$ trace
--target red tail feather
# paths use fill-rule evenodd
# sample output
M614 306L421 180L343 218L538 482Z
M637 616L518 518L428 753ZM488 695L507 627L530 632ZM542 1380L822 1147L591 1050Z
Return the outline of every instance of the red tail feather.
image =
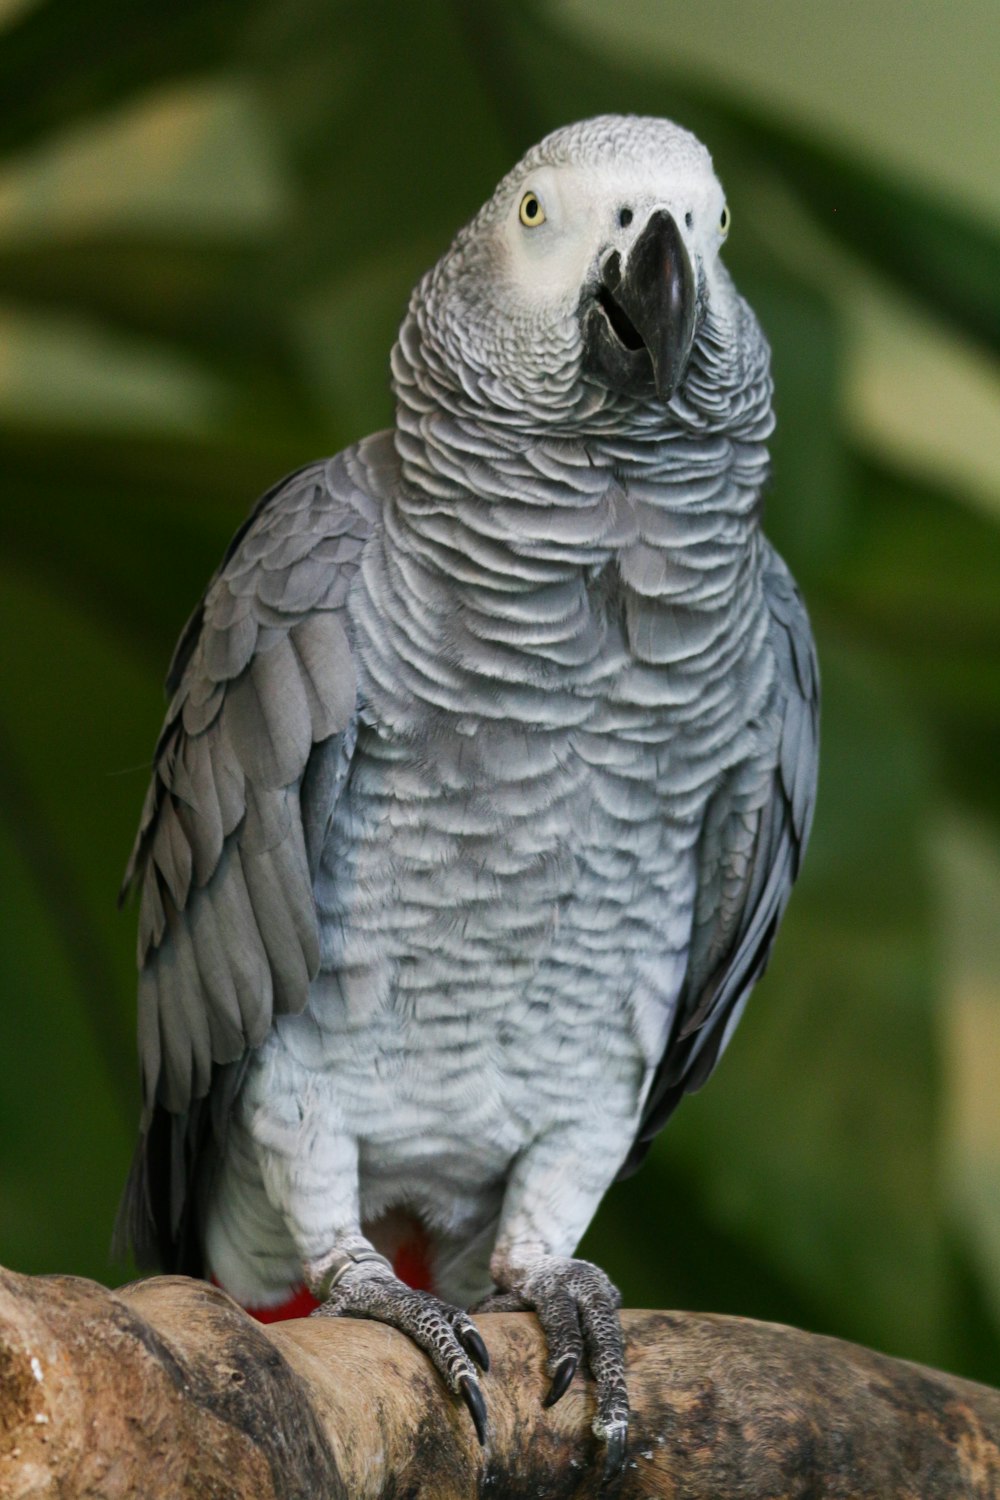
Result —
M413 1225L413 1236L397 1247L394 1256L394 1269L397 1276L414 1290L433 1291L433 1281L430 1262L430 1246L427 1238L419 1226ZM304 1286L299 1286L285 1301L273 1306L246 1306L245 1311L262 1324L306 1317L321 1304ZM212 1284L221 1285L213 1275Z
M394 1258L394 1269L398 1277L415 1290L431 1292L434 1288L430 1259L430 1247L426 1236L418 1227L414 1225L414 1238L405 1241L397 1247Z
M269 1323L306 1317L320 1305L316 1298L303 1286L297 1289L282 1303L269 1307L249 1307L245 1309L251 1316L262 1323Z

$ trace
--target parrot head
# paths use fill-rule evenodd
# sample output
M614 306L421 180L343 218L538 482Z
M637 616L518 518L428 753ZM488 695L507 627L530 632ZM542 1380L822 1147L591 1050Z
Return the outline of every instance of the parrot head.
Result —
M708 152L694 136L666 119L604 116L562 128L531 149L416 289L410 310L423 367L444 404L485 409L516 426L519 417L559 424L628 405L665 408L683 385L696 346L706 344L715 363L738 357L735 347L748 314L719 258L729 225L729 211Z

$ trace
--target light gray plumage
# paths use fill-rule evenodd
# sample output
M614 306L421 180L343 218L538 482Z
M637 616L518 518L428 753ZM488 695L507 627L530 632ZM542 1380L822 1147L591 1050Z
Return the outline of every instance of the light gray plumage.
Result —
M430 1233L437 1290L465 1306L496 1284L543 1317L558 1385L581 1354L551 1309L568 1288L584 1328L611 1326L614 1292L597 1271L568 1258L614 1175L635 1166L683 1093L707 1079L764 967L809 835L817 760L817 676L808 622L791 577L758 528L772 420L767 342L718 259L724 201L703 146L666 121L607 116L559 131L529 153L415 291L392 358L397 426L274 487L241 530L181 640L168 680L173 696L127 881L141 888L139 1026L145 1110L122 1222L143 1258L213 1274L247 1304L275 1303L350 1258L330 1309L386 1317L422 1339L455 1389L475 1383L473 1335L418 1334L411 1313L393 1314L386 1268L362 1257L372 1242L391 1252L411 1215ZM612 1346L593 1337L589 1353L600 1390L596 1430L622 1450L627 1408Z

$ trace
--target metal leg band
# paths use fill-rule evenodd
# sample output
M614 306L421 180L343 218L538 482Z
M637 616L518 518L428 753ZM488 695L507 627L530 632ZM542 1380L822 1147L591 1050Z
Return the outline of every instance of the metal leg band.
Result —
M393 1267L388 1259L373 1249L362 1249L355 1251L336 1251L331 1254L321 1279L313 1289L313 1293L320 1302L326 1301L349 1269L356 1264L371 1262L379 1264L394 1274Z

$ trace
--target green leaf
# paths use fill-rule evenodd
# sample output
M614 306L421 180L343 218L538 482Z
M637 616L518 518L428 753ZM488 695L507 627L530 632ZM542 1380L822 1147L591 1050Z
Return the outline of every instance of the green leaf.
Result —
M770 443L771 473L765 496L764 527L790 566L809 599L815 578L826 575L849 546L851 520L850 461L838 415L838 391L843 369L843 335L838 316L830 301L788 275L779 276L750 267L740 275L741 290L754 309L771 344L776 430Z
M270 401L291 408L293 397L305 397L289 341L289 309L271 275L275 246L270 237L234 243L233 237L151 235L125 231L111 231L49 241L0 245L0 299L31 309L80 315L119 331L194 356L211 371L254 390L259 401L265 385ZM264 283L270 283L268 296L260 295Z
M996 773L1000 718L1000 522L953 496L858 458L854 468L849 551L822 580L822 607L837 611L842 627L882 668L919 715L950 796L1000 817L1000 789Z
M0 560L34 580L113 637L124 638L142 658L152 685L159 685L182 625L216 568L231 537L260 493L307 458L294 431L280 445L248 432L217 443L78 434L54 442L47 432L22 432L0 428L0 460L5 476L5 505L0 514Z
M23 148L44 136L101 113L161 82L220 68L229 60L249 14L256 8L254 0L177 0L169 6L137 5L130 0L93 0L84 7L67 0L44 0L21 15L0 34L0 97L5 102L0 118L0 154Z
M391 23L373 30L371 8L359 0L333 7L324 0L292 0L286 5L265 7L241 44L241 64L254 75L274 130L292 166L298 196L294 219L283 242L280 269L287 284L308 291L397 249L410 252L407 288L427 269L426 244L432 244L435 259L512 161L509 144L470 58L463 17L465 9L443 0L393 10Z
M108 1278L110 1223L129 1153L138 1094L134 1041L134 938L132 924L115 911L115 893L144 786L160 703L146 672L136 670L126 646L87 626L77 612L3 568L0 572L0 666L5 688L0 734L0 860L6 908L0 939L6 1002L0 1009L0 1179L4 1210L0 1217L0 1261L31 1271L68 1271Z
M995 829L987 831L966 820L953 817L944 822L935 841L939 897L944 919L945 978L941 1022L947 1093L943 1162L955 1212L970 1257L977 1263L994 1322L1000 1322L1000 1196L996 1190L1000 1173L1000 1093L997 1088L1000 1054L1000 861Z
M4 920L0 927L0 961L4 975L5 1003L0 1009L0 1055L6 1060L0 1075L0 1262L28 1273L69 1272L108 1281L110 1232L120 1182L127 1165L131 1133L111 1089L106 1059L79 998L79 976L68 954L48 886L40 884L24 855L23 840L14 836L9 823L9 802L0 799L0 883L4 892ZM128 1038L122 1023L119 1043L125 1046Z
M970 338L995 353L1000 352L1000 287L996 271L1000 256L1000 238L990 226L938 199L909 186L859 160L803 137L748 110L726 110L731 128L745 132L763 164L780 175L827 231Z

